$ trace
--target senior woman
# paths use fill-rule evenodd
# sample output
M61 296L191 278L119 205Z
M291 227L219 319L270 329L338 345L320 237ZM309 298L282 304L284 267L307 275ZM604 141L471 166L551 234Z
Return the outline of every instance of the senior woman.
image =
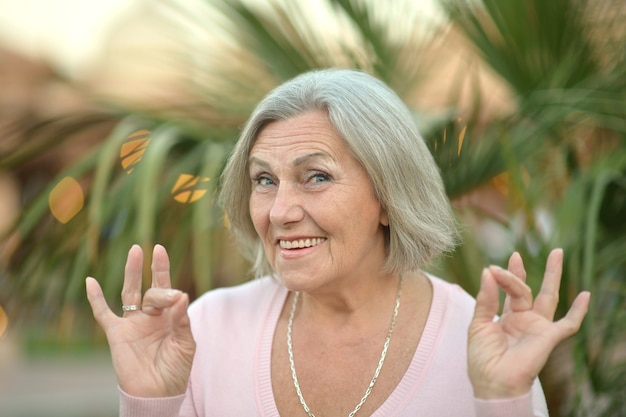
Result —
M548 258L542 288L535 300L525 282L525 271L519 254L513 254L507 268L485 267L476 301L461 289L423 271L430 260L455 246L455 224L438 169L403 102L386 85L361 71L330 69L305 73L271 91L254 110L223 172L220 199L241 250L251 260L257 279L235 287L209 291L188 307L188 295L170 288L169 263L165 248L155 245L152 259L152 287L141 296L142 252L137 245L129 250L122 295L124 315L119 318L107 305L97 281L87 278L87 294L95 316L107 335L120 388L121 416L318 416L547 416L547 408L537 376L555 345L577 331L586 312L590 294L581 292L565 317L554 323L563 252L554 249ZM499 321L499 286L508 294Z

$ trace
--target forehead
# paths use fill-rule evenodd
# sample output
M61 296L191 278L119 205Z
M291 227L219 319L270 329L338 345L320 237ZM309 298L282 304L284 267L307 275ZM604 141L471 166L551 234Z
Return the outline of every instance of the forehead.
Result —
M265 126L258 135L250 151L250 157L261 154L284 154L288 152L292 152L317 150L336 158L349 151L348 145L330 122L326 113L322 111L313 111L285 120L272 121Z

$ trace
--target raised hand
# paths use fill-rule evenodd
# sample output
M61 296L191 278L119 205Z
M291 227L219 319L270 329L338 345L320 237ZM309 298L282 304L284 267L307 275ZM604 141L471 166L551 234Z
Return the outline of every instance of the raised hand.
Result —
M468 356L470 377L476 397L485 399L514 397L524 394L530 390L535 379L545 364L551 352L558 343L577 332L588 309L590 294L583 291L577 296L565 317L557 321L553 321L558 302L562 269L563 253L561 249L555 249L549 255L543 280L539 294L534 299L530 289L525 282L526 274L521 257L518 253L514 253L509 260L508 270L493 266L483 270L474 316L469 329ZM499 310L499 287L505 291L506 297L502 313L498 321L493 321Z
M178 290L171 289L168 255L164 247L159 245L154 246L152 265L152 286L146 292L142 300L142 274L143 254L140 246L134 245L129 251L126 265L122 296L122 304L142 306L137 310L124 312L122 317L115 314L107 304L100 286L94 278L87 278L86 283L87 294L94 316L105 332L110 348L114 367L121 389L131 395L141 397L162 397L180 395L186 390L195 349L195 343L192 336L187 311L189 300L187 295Z

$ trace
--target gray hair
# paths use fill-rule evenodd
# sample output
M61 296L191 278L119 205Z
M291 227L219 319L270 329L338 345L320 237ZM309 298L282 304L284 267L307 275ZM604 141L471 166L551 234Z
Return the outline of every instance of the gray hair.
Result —
M437 256L454 248L457 238L456 224L438 167L417 128L411 112L399 97L381 81L361 71L342 69L325 69L304 73L275 88L261 101L251 115L227 162L221 178L220 201L232 231L243 253L252 263L253 273L257 276L273 273L265 256L262 243L253 225L249 211L251 188L248 169L249 153L262 128L273 121L290 119L311 111L322 110L327 113L330 121L345 141L355 157L367 171L377 196L389 219L385 270L389 272L403 272L422 268Z

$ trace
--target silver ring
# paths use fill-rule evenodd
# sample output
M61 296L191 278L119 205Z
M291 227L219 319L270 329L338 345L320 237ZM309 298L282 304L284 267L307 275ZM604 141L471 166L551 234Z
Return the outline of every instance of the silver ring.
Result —
M122 305L122 310L125 312L140 310L141 308L141 306L134 304L132 305Z

